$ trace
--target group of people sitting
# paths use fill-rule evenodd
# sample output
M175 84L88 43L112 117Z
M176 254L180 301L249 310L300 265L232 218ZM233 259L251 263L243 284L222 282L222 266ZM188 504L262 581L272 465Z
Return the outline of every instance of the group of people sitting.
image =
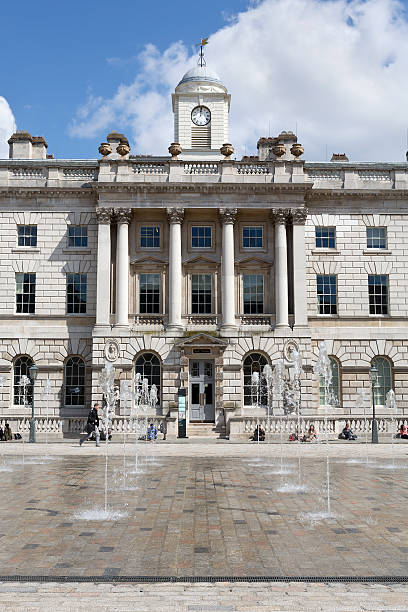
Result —
M309 443L317 442L318 438L318 433L313 423L309 427L305 434L299 433L297 427L295 432L289 435L289 441L298 441ZM353 433L348 422L346 422L345 426L337 438L347 440L357 440L357 435ZM265 430L259 425L257 425L251 439L254 441L265 441ZM407 427L405 426L405 435L401 435L398 437L408 437ZM401 426L402 431L403 426Z
M10 426L8 422L6 422L3 429L0 424L0 441L8 441L13 440L13 435Z

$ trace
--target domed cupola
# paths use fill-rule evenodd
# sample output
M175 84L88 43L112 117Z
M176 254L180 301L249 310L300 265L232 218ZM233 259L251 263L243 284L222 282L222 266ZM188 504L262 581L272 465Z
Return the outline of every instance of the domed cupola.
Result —
M220 147L228 141L228 117L230 105L230 95L217 74L206 66L203 54L203 40L197 65L186 72L178 84L172 97L172 102L174 117L174 142L179 142L183 150L179 158L185 160L219 160L223 158L220 152Z

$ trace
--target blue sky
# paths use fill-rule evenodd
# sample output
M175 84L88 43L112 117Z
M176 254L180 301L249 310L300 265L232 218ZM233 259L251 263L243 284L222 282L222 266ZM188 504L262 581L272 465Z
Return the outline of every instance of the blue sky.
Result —
M125 132L132 144L132 153L166 154L172 135L171 92L184 72L195 62L194 44L203 36L211 36L207 51L208 64L218 72L231 93L230 139L238 155L255 152L258 137L298 127L298 137L305 147L305 159L325 159L325 152L345 152L354 160L405 160L408 119L408 0L209 0L198 2L153 0L149 3L140 1L74 0L69 2L20 0L0 3L0 21L3 25L2 67L0 82L0 140L5 141L14 119L18 129L26 129L33 135L43 135L49 143L49 152L61 158L96 158L99 144L113 128ZM6 149L0 141L0 155L6 155Z

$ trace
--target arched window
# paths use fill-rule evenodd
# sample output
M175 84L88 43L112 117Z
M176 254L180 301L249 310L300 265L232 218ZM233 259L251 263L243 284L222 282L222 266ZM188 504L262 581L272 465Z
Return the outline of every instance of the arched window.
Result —
M23 385L21 380L22 376L26 376L30 379L29 373L29 369L34 363L30 357L26 356L20 356L14 361L13 382L13 401L14 405L31 405L32 401L33 387L31 383L26 386Z
M65 364L65 406L85 406L85 364L82 358L77 356L75 356L68 359Z
M392 387L392 382L391 365L388 359L381 357L377 357L372 360L372 364L377 368L378 372L377 384L374 387L374 401L376 406L384 406L386 402L386 396L388 392Z
M142 353L137 359L135 365L135 374L139 373L142 378L146 378L148 380L149 388L154 384L157 386L158 404L159 406L160 404L161 376L161 363L159 358L154 353Z
M245 359L243 363L244 385L244 405L247 406L260 405L267 406L267 393L266 384L262 374L264 367L268 362L264 355L256 353L250 353ZM256 371L259 375L259 385L254 386L252 376Z
M340 368L339 363L335 357L329 357L331 367L332 377L331 383L327 389L326 388L325 382L323 377L320 377L320 405L323 406L329 405L334 406L338 406L340 403Z

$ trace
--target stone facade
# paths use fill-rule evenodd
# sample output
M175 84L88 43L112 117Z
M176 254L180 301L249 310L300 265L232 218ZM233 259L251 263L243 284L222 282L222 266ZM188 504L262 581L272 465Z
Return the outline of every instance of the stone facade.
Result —
M217 432L246 437L249 419L265 417L265 405L245 400L243 362L254 353L273 366L282 358L291 371L290 346L301 351L304 372L301 391L302 414L309 419L324 415L319 384L312 373L321 340L326 340L328 352L338 366L338 401L330 408L333 418L359 418L363 408L356 405L356 394L362 387L370 394L369 370L374 358L384 358L389 367L389 380L384 380L384 387L395 389L400 419L408 418L408 252L404 239L408 223L408 163L354 163L343 160L322 163L301 161L294 134L284 132L276 138L259 140L259 157L224 161L212 144L208 150L186 148L180 159L129 157L126 137L110 133L101 159L85 161L49 159L45 154L46 142L23 131L10 138L10 160L0 160L1 243L0 360L0 419L25 419L30 413L29 401L22 403L17 387L21 356L30 359L40 368L35 388L36 415L51 417L60 433L64 428L59 421L85 417L92 401L102 399L97 377L107 358L115 364L118 387L122 379L132 381L137 367L159 372L160 398L155 417L168 419L175 436L178 390L186 388L188 429L194 430L193 420L213 423ZM218 148L228 133L229 96L224 86L199 74L177 87L172 101L175 114L175 140L188 142L192 108L199 104L217 108L212 137ZM387 312L370 315L368 277L387 278ZM319 313L317 278L322 276L336 279L336 313ZM35 282L35 312L17 312L18 293L27 291L28 281ZM262 277L262 296L255 299L256 312L249 312L247 283ZM385 244L378 248L368 246L367 228L384 228ZM333 243L326 247L317 244L316 228L334 228ZM19 244L19 232L36 227L36 243ZM141 307L143 290L153 302L150 284L155 283L155 308ZM117 405L117 418L129 415L130 404ZM86 308L80 306L80 283L86 283ZM74 312L68 312L69 292L75 292ZM384 418L388 415L383 401L376 409ZM141 366L137 359L147 355L150 362ZM279 416L281 410L274 398L273 413ZM51 392L43 394L48 379Z

